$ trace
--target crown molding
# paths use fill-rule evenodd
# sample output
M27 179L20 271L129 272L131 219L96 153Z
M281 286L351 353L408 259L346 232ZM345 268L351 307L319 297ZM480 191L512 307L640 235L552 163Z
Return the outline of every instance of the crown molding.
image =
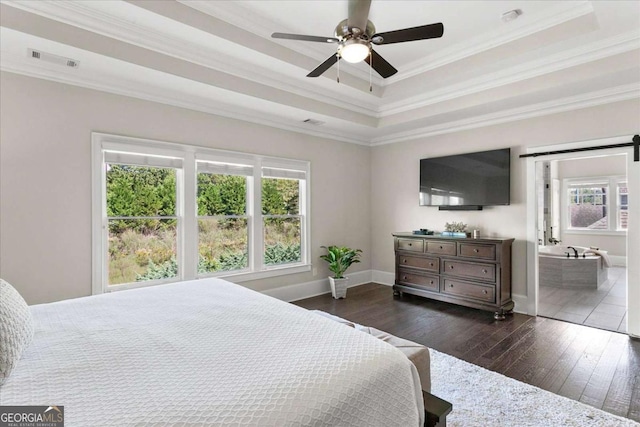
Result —
M31 13L89 31L136 46L236 76L251 81L341 108L373 117L377 117L379 106L379 97L373 94L374 102L369 101L372 96L368 91L360 93L356 92L346 96L341 86L341 92L331 92L321 88L317 89L312 85L298 84L296 80L275 72L271 69L259 68L254 65L249 66L241 61L202 46L194 46L149 27L142 27L132 22L117 18L90 7L91 2L25 2L14 0L3 0L3 4ZM353 92L358 89L350 88Z
M253 13L242 6L242 2L220 2L216 1L200 2L196 2L185 0L176 0L177 2L211 16L215 17L235 26L243 29L261 37L271 40L271 35L276 27L281 32L286 32L291 33L296 31L290 28L263 16L258 18L257 14ZM299 44L295 42L286 42L275 40L273 41L299 53L313 58L320 63L328 58L326 51L319 49L319 44L307 43L304 48ZM344 72L369 83L369 73L353 67L349 67ZM385 79L377 75L372 75L373 83L379 86L384 86ZM327 36L333 36L332 33Z
M380 107L378 117L380 118L398 114L446 101L470 95L570 68L631 51L640 49L640 31L635 30L569 50L545 57L539 60L525 63L503 70L442 88L409 98Z
M594 12L593 6L589 0L582 0L563 3L548 9L545 13L538 16L535 21L508 32L486 37L482 40L471 39L466 43L459 43L439 53L423 57L408 64L403 65L403 72L386 79L374 75L374 80L380 87L386 87L401 81L480 53L498 46L510 43L524 37L546 30L555 26ZM238 2L191 2L187 0L176 0L182 4L223 20L233 25L243 28L261 37L269 38L273 28L279 28L285 32L294 32L281 24L264 17L257 19L256 15L250 13ZM286 44L287 47L307 56L314 56L318 61L326 60L326 54L310 47L303 50L294 44ZM348 72L368 82L369 76L366 71L350 69ZM309 55L308 52L314 52L314 55Z
M134 82L126 82L118 78L109 78L104 76L99 80L94 78L80 77L72 72L66 70L62 71L58 69L52 70L29 61L3 57L0 67L1 71L8 72L98 91L110 93L201 112L303 134L355 144L369 146L369 140L346 134L342 131L323 128L312 128L302 124L294 124L281 118L214 100L215 106L194 101L192 98L188 100L180 96L170 96L162 95L156 91L152 92L143 90Z
M640 48L640 31L633 31L616 36L497 72L383 105L383 100L378 97L367 103L370 93L358 94L357 98L343 93L333 92L311 85L296 84L296 80L263 68L249 67L242 61L216 53L212 50L183 43L153 28L136 26L131 22L115 17L90 7L87 2L23 2L15 0L4 0L3 3L16 8L93 32L166 55L237 76L244 79L378 119L402 113L525 80ZM581 3L542 22L537 22L502 37L499 41L506 42L522 37L522 33L534 32L557 24L593 11L592 5L588 2ZM223 20L235 15L217 2L198 3L180 2L207 14L223 10ZM479 43L484 46L494 46L498 41ZM262 30L255 30L256 34L261 35ZM477 48L477 42L469 51ZM253 27L254 18L249 28ZM232 10L239 6L233 5ZM342 92L346 86L341 86Z
M311 127L268 112L258 111L232 103L223 103L211 98L210 102L179 95L177 86L173 95L159 90L147 90L124 78L104 75L96 76L83 76L71 71L51 70L26 57L10 56L3 53L0 69L6 71L91 89L126 96L268 126L293 132L355 144L376 146L460 131L632 99L640 99L640 86L633 84L556 100L411 130L384 134L384 127L377 130L382 136L370 138L370 130L361 131L354 125L345 130L328 127ZM233 67L233 74L245 78L238 73L247 73L246 79L322 102L378 118L400 113L562 70L616 55L640 49L640 31L636 30L588 44L535 61L531 61L485 76L409 98L381 107L374 102L364 108L359 101L344 101L345 94L337 94L344 99L334 99L319 87L313 90L301 89L287 80L268 77L263 69L249 68L245 65L234 66L231 58L220 63L216 55L216 69L229 73L228 69L218 67ZM169 56L210 68L210 56L202 60L203 53L192 46L188 48L159 31L150 32L144 28L86 7L83 2L21 2L3 0L2 5L15 5L19 9L62 22ZM52 9L48 13L58 13L58 18L31 10L35 7ZM290 107L305 112L304 108ZM198 58L188 59L197 54ZM375 102L383 102L378 97ZM89 27L98 25L99 29Z
M244 108L231 105L223 105L218 102L213 106L200 103L177 96L165 96L141 90L135 83L126 84L121 79L101 80L83 78L79 79L77 74L67 71L52 70L32 63L26 59L19 61L3 57L0 70L95 90L116 94L207 113L303 134L366 146L379 146L494 125L531 118L586 108L633 99L640 99L640 85L636 84L621 86L609 89L527 106L445 123L404 132L398 132L372 139L348 135L341 131L326 129L310 128L259 112L249 112Z
M560 99L501 111L498 112L421 128L405 132L399 132L371 140L371 147L396 143L483 127L565 112L634 99L640 100L640 84L631 84Z
M581 1L579 2L565 2L547 10L543 16L539 16L535 21L505 33L488 37L483 40L471 39L466 43L459 43L437 54L429 55L404 66L402 74L396 74L384 82L384 86L388 86L406 79L478 54L490 49L513 42L517 40L563 23L594 12L593 6L590 1Z

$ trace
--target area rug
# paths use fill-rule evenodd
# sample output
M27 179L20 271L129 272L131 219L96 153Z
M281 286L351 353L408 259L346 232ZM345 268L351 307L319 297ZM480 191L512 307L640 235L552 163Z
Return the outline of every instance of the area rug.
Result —
M453 403L453 410L447 417L447 427L484 427L488 426L541 427L621 427L640 426L637 422L617 416L578 402L504 376L445 354L430 349L431 357L432 394Z

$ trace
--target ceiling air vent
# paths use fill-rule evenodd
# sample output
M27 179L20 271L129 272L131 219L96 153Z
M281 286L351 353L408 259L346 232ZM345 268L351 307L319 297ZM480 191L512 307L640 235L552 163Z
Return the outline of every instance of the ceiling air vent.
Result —
M74 68L78 68L79 64L79 61L73 59L60 56L32 49L28 49L28 56L31 58L36 59L55 64L69 67Z
M303 123L312 124L310 125L319 126L325 124L325 122L309 118L304 120L303 119Z

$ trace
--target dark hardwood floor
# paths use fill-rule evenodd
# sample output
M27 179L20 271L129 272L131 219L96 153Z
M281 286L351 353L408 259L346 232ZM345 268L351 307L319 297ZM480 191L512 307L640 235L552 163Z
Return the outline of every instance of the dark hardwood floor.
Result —
M346 300L333 300L329 294L298 301L294 304L305 308L322 310L364 325L372 326L513 378L621 416L640 421L640 341L622 334L540 317L513 314L504 321L494 321L492 313L408 295L394 299L391 287L375 284L367 284L349 289Z

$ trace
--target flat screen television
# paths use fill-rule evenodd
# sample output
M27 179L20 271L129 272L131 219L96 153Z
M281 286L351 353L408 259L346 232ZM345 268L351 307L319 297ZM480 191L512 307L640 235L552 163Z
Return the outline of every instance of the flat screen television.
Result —
M433 158L420 159L420 206L438 206L442 209L454 209L459 208L479 209L483 206L510 205L510 148Z

